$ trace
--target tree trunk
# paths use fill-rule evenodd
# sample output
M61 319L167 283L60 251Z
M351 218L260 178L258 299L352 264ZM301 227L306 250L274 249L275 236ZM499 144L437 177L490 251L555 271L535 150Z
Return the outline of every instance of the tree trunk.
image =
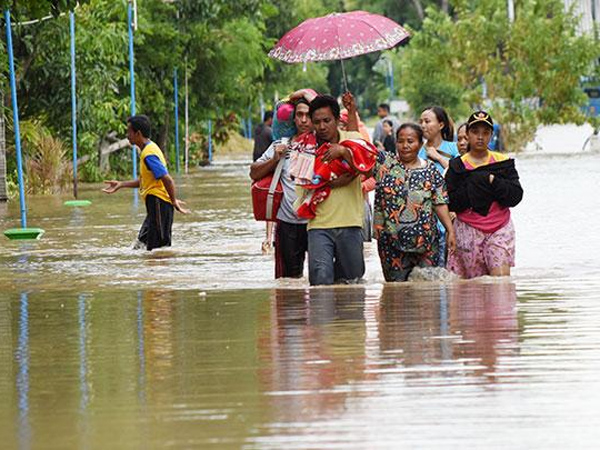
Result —
M119 139L116 132L111 132L104 136L101 141L99 147L99 166L101 174L110 171L110 162L109 157L111 153L127 148L132 148L127 138ZM85 155L80 159L78 160L78 164L82 164L89 159L89 155Z
M441 8L444 13L448 14L449 10L449 0L441 0Z
M0 113L0 202L8 201L7 184L6 152L5 127L4 108ZM4 96L3 92L0 92L0 105L4 105Z
M166 160L170 163L171 161L168 149L169 137L169 131L171 115L172 114L170 110L167 110L164 118L162 126L160 128L157 138L155 142L161 149Z
M422 22L424 19L424 9L422 4L420 0L412 0L412 2L419 18ZM400 4L405 3L401 0L400 0Z

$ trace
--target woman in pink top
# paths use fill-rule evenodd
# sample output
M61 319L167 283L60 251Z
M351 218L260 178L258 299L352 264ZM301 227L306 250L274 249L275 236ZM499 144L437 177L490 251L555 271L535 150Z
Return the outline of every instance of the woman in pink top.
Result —
M468 153L451 161L446 176L449 199L449 209L457 214L454 224L456 239L456 250L448 258L448 269L465 278L472 278L485 275L500 276L510 276L510 268L514 266L515 250L515 233L509 208L515 206L522 200L523 192L513 159L509 159L506 155L488 150L488 145L492 136L493 122L491 116L484 111L477 111L470 116L467 123Z

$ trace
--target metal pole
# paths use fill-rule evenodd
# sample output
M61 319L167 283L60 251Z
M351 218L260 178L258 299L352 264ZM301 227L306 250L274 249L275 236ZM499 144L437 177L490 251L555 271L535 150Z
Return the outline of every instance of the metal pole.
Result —
M185 134L185 172L187 175L189 168L189 99L188 80L188 76L187 59L186 59L185 82Z
M9 63L9 68L11 95L13 114L17 165L19 190L20 207L21 217L21 224L22 228L27 228L27 222L23 175L22 157L18 107L17 96L14 62L11 25L10 10L5 8L4 13L5 22L6 26L7 44Z
M75 16L73 11L70 11L70 39L71 61L71 87L72 125L72 136L73 158L73 188L74 198L78 198L78 176L77 171L78 167L77 154L77 112L76 89L76 71L75 48Z
M248 134L250 139L252 139L253 135L253 129L252 131L253 126L252 121L252 109L250 105L248 108Z
M210 118L208 121L208 157L209 165L212 161L212 145L213 147L212 138L212 121Z
M178 99L179 95L178 86L178 72L176 67L174 70L174 93L175 115L175 158L176 172L179 173L180 171L180 158L179 135L179 103Z
M132 1L129 0L128 5L128 24L129 46L129 61L130 77L131 99L131 116L136 116L135 78L134 65L134 41L133 26L134 14ZM137 179L137 151L135 146L132 146L133 179Z
M390 101L393 100L394 96L394 74L393 65L391 60L388 60L389 81L390 83Z
M345 60L341 59L341 64L343 80L343 87L345 92L348 92L349 90L348 88L347 77L345 69L344 61Z

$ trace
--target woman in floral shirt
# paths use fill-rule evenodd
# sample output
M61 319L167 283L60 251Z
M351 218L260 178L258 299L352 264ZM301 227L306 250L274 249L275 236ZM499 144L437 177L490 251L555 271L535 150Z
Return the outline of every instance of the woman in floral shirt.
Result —
M438 262L438 231L436 223L436 215L446 228L448 249L453 252L455 248L455 236L447 205L448 199L443 178L432 162L419 158L418 153L423 144L423 131L419 125L407 123L400 126L397 133L397 156L380 151L374 171L374 175L377 182L374 211L374 231L384 275L386 281L405 281L414 267L436 266Z

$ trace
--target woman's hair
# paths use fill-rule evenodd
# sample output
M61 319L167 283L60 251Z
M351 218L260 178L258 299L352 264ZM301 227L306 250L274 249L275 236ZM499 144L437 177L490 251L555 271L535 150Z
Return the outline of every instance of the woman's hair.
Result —
M408 128L408 129L412 129L417 134L418 138L421 143L423 142L423 131L420 125L419 125L415 123L403 123L398 129L396 134L396 138L398 139L401 131Z
M439 122L445 126L441 129L442 139L448 141L454 141L454 128L453 123L446 111L442 107L438 106L432 106L426 109L422 112L429 111L433 112Z
M300 104L304 104L308 106L310 106L310 102L304 98L301 98L294 102L295 107L296 106Z
M389 126L393 128L393 122L391 120L387 120L387 119L383 121L383 124L387 124Z

